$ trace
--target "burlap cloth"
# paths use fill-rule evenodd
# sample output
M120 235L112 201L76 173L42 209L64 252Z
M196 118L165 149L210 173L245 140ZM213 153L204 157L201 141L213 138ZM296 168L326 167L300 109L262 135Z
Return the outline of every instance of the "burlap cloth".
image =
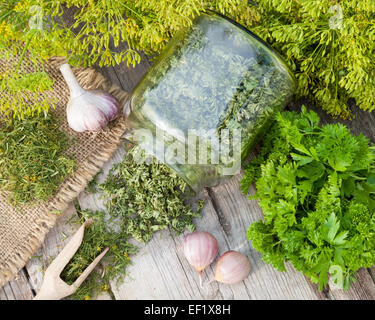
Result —
M57 220L60 215L50 212L62 211L66 209L68 204L77 197L80 192L84 190L87 184L100 170L103 164L109 159L116 149L125 130L125 122L122 116L110 124L107 129L99 133L77 133L70 129L66 120L66 108L69 98L69 90L59 70L60 65L65 63L64 59L54 57L45 66L45 71L55 80L53 92L49 94L58 99L54 112L63 119L61 126L62 130L69 136L75 138L75 142L70 147L68 152L73 154L77 165L76 171L59 188L58 192L48 203L14 208L7 202L7 193L0 191L0 288L7 282L15 277L20 269L25 265L27 261L42 244L47 233ZM72 69L80 84L87 89L99 89L107 91L116 97L122 106L129 96L117 86L112 84L94 69ZM6 61L0 59L0 72L4 72L6 67ZM29 71L33 71L33 67L29 66Z

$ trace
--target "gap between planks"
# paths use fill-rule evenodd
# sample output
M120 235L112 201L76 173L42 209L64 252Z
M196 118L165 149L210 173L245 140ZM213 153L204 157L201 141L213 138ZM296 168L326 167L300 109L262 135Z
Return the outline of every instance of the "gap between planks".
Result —
M25 269L22 269L14 280L9 282L3 286L0 290L0 300L30 300L34 298L34 293L29 283L26 273Z

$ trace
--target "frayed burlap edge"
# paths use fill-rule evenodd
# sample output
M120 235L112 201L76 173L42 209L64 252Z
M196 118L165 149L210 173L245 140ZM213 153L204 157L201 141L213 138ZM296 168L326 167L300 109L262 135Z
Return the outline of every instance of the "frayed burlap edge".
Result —
M116 150L126 129L125 123L125 119L121 116L111 128L106 133L105 138L97 147L98 153L94 154L78 167L74 174L61 185L57 193L53 198L46 206L44 213L34 222L37 226L34 233L29 237L27 242L19 245L8 260L0 265L0 288L9 281L15 278L20 269L24 267L27 262L43 243L46 235L56 222L59 216L56 212L63 212L68 206L85 188L88 184L100 170L106 161L108 161ZM78 80L82 86L91 89L99 88L108 92L117 98L121 107L130 96L116 85L113 85L97 71L91 68L85 69L73 69L76 75ZM58 70L59 66L66 61L62 58L53 58L48 62Z

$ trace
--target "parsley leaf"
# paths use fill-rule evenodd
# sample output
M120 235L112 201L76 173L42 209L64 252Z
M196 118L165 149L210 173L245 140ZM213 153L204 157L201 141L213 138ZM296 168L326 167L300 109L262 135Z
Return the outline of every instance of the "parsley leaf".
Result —
M269 137L265 139L259 155L245 168L241 186L242 191L246 194L250 184L256 181L257 193L250 199L258 199L264 214L264 221L255 222L249 227L247 237L262 255L264 261L271 264L280 271L285 271L285 262L289 262L298 270L308 277L322 289L328 284L329 276L339 288L347 289L354 280L357 270L362 267L368 268L375 264L375 172L373 147L369 145L369 140L362 135L355 136L342 124L319 126L319 117L313 112L308 112L304 106L300 114L293 112L284 112L277 115Z

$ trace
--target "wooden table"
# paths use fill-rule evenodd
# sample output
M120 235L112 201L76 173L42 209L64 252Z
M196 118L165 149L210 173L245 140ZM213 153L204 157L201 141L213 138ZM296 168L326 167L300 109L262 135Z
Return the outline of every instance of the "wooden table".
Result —
M128 270L128 275L124 283L118 287L113 282L110 289L112 294L108 292L101 295L97 299L162 299L319 299L325 300L342 299L375 299L375 268L359 270L358 281L347 291L340 290L331 285L323 292L319 292L316 285L311 284L308 279L288 265L286 273L279 272L263 262L260 255L246 238L246 232L249 224L262 218L262 213L257 201L249 201L239 190L240 173L225 184L204 190L202 195L206 200L202 218L196 220L197 229L211 232L219 241L220 254L230 249L238 250L249 258L252 268L249 276L244 282L231 286L216 283L203 289L200 288L197 274L184 258L181 248L183 236L176 236L168 231L158 232L146 246L142 245L139 253L133 257L133 264ZM40 288L43 278L43 271L66 243L69 236L74 233L77 227L66 222L72 215L76 215L74 207L70 206L47 236L43 246L19 273L17 279L8 283L0 291L0 300L31 299ZM150 64L146 58L135 68L129 68L122 64L115 69L111 67L100 70L104 75L127 91L131 91L148 69ZM346 123L354 133L362 132L375 142L375 131L372 127L375 122L375 115L354 109L356 120ZM100 208L102 204L98 196L83 192L78 199L82 208ZM120 148L103 169L105 175L114 163L121 161L124 151ZM213 263L204 274L204 281L213 276ZM291 107L298 109L301 101ZM319 111L322 118L329 119L326 115ZM104 176L101 176L99 181L103 181ZM325 122L335 122L331 119Z

